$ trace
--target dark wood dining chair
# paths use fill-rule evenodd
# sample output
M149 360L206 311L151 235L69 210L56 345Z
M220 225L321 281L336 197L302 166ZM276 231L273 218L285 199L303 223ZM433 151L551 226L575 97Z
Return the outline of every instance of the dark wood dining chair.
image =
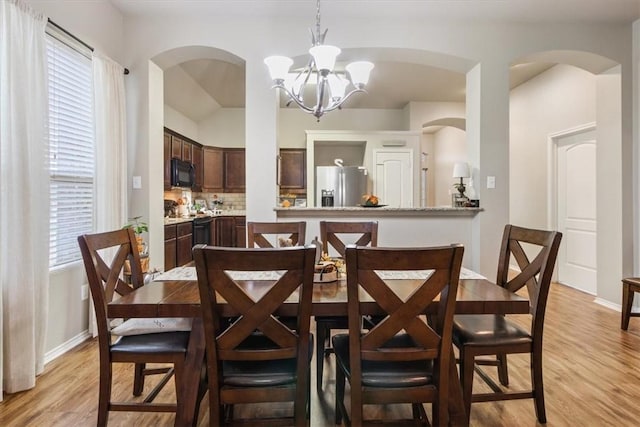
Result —
M622 280L623 289L622 302L621 329L624 330L628 330L630 318L633 317L640 317L640 313L632 312L633 301L636 292L640 292L640 278L636 277L629 277Z
M513 292L517 291L526 286L530 302L531 323L530 331L525 330L502 314L464 315L455 315L454 321L453 341L460 351L460 377L467 416L470 417L471 403L476 402L530 398L534 399L537 418L540 423L546 423L543 382L542 359L542 345L545 310L554 267L562 236L561 232L530 229L506 224L503 234L498 265L497 284ZM519 391L509 391L502 388L477 365L497 365L499 382L506 387L509 382L508 375L507 354L530 353L531 390ZM473 394L474 369L478 372L480 377L488 384L493 392ZM517 274L510 270L510 263L513 256L519 270ZM496 356L495 359L477 358L479 356Z
M243 249L196 246L194 250L206 343L207 367L209 386L210 426L216 426L243 422L247 425L285 425L306 426L309 403L310 365L313 339L310 333L310 322L313 288L314 247L258 248ZM244 403L252 403L293 402L293 418L274 417L261 419L233 419L233 405ZM253 300L243 289L241 282L233 279L229 272L277 272L282 276L257 300ZM283 303L292 298L296 301L297 324L293 330L275 316ZM234 321L229 322L220 314L219 298L223 298L226 305L233 308Z
M378 221L354 222L320 221L320 238L323 248L323 252L329 254L332 248L338 253L340 257L345 258L346 244L353 244L357 246L368 246L377 247L378 235ZM316 328L316 370L317 380L316 384L318 393L322 391L323 369L325 357L333 353L333 349L327 345L331 335L331 330L348 329L348 322L346 317L338 316L315 316ZM347 237L352 237L353 242L346 242L341 239Z
M410 403L413 409L413 419L393 420L393 424L430 425L423 403L432 403L432 426L447 426L450 376L451 363L455 363L451 340L452 324L464 248L460 244L445 247L419 248L376 248L350 247L346 249L348 311L349 327L348 334L337 334L332 339L336 357L336 425L344 420L346 425L360 426L372 420L363 420L363 405L380 405ZM400 292L400 284L383 280L379 272L387 270L410 270L421 271L420 285L411 292ZM361 333L361 295L370 295L381 315L374 328ZM350 385L350 416L344 403L346 379ZM428 310L432 321L427 322L424 314Z
M178 403L152 403L156 396L167 383L174 374L177 384L181 376L190 332L184 331L138 334L117 337L114 341L112 334L112 319L107 318L107 304L117 295L124 295L143 285L143 279L134 231L129 228L102 233L81 235L78 239L94 305L98 335L100 365L98 417L97 426L107 425L109 411L176 412ZM164 376L142 401L118 402L112 400L112 367L114 363L135 363L134 392L135 397L141 395L144 387L144 375L164 373ZM129 263L131 269L131 286L122 279L125 262ZM145 363L170 363L174 367L168 368L145 369ZM111 251L114 257L108 263L106 254ZM179 394L175 400L180 401Z
M247 247L251 248L256 247L266 248L279 246L276 240L278 236L285 236L284 238L291 240L291 246L304 246L305 242L306 221L300 221L298 222L247 222ZM274 236L270 240L267 236Z

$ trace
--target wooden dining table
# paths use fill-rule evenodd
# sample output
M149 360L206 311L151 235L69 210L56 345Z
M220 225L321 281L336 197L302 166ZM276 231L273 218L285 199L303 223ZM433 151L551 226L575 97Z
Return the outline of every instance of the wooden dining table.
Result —
M165 280L152 282L108 304L107 314L110 318L193 317L193 324L186 357L184 380L177 384L177 392L180 396L175 421L175 426L191 426L196 414L198 386L205 355L205 341L200 309L200 300L197 282L193 280ZM529 313L529 300L510 292L484 279L461 279L457 291L456 314L481 314L485 313L518 314ZM314 284L312 315L317 316L347 316L346 280L330 283ZM451 380L449 405L450 425L460 426L468 425L456 366L452 363L450 371ZM242 285L246 291L254 300L258 300L269 288L273 282L269 280L243 280ZM415 280L391 279L384 281L393 282L393 288L400 298L407 296L423 281ZM379 314L379 309L366 293L362 298L361 309L363 314ZM296 316L295 295L293 295L289 304L284 304L278 314L284 316ZM231 316L235 314L228 305L221 304L222 316Z

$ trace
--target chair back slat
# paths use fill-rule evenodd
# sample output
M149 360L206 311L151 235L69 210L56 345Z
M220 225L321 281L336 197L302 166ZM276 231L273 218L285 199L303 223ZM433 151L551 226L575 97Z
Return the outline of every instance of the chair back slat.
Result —
M95 310L100 345L108 349L110 341L110 333L109 320L107 316L107 304L112 301L115 295L126 295L134 289L143 285L143 275L134 231L130 228L106 232L82 235L77 238L80 248ZM124 270L126 261L129 265L132 285L127 284L123 279Z
M497 284L511 291L516 292L526 286L530 302L530 311L532 315L532 333L536 336L542 336L533 332L542 330L547 297L562 236L560 232L524 228L508 224L504 230L499 259L497 279ZM520 271L514 275L510 259L514 259Z
M323 252L328 254L331 246L341 257L345 257L346 244L353 244L357 246L367 246L376 247L378 243L378 221L354 222L340 222L320 221L320 238L323 244ZM360 235L354 243L346 243L337 236L345 234L353 234Z
M450 361L451 333L456 294L464 249L460 244L447 247L421 248L369 248L348 246L346 251L350 360L353 380L360 374L360 367L363 360L386 361L438 360L437 365L447 367ZM414 291L404 299L394 293L393 282L384 281L376 271L402 270L425 271L424 277ZM359 321L361 314L359 297L363 291L370 296L384 314L381 319L372 329L361 333ZM400 332L406 332L411 338L411 345L403 348L385 346ZM428 323L423 315L427 310L435 314L433 324ZM448 375L444 370L436 375Z
M313 279L314 248L295 247L289 248L243 249L231 248L203 247L197 246L194 250L206 335L216 338L207 342L207 348L217 360L268 360L295 356L301 351L300 342L309 331L309 325ZM258 299L254 301L244 289L242 282L232 278L229 271L279 272L282 276ZM277 318L276 313L282 304L297 294L298 305L298 329L291 329ZM254 333L261 333L270 344L267 349L242 349L242 343ZM219 297L237 313L237 317L230 324L220 319L217 307Z
M256 247L264 248L277 247L265 236L276 236L283 235L290 239L293 246L303 246L305 242L306 222L301 221L297 222L247 222L247 247L251 248Z

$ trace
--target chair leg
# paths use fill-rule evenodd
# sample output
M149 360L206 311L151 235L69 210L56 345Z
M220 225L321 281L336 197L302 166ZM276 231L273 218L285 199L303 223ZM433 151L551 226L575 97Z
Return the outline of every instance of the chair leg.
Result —
M498 376L500 383L504 386L508 386L509 384L508 370L507 359L507 354L498 354L496 356L498 363L497 367L498 371Z
M324 324L320 323L316 325L316 384L318 393L322 393L323 374L323 370L325 347L325 342L327 338L327 329Z
M342 420L343 416L341 407L344 403L345 385L345 377L344 373L340 367L336 364L336 373L335 402L335 424L338 425L342 424Z
M144 388L145 377L144 372L146 365L145 363L135 363L134 373L133 394L134 396L138 396L142 395Z
M531 353L531 379L533 390L535 410L538 421L543 424L546 424L546 415L544 397L542 362L542 356L541 352L534 352Z
M109 361L106 366L101 366L100 372L99 389L99 399L97 420L96 427L106 427L108 422L109 410L109 404L111 399L112 381L112 367ZM101 360L101 365L105 362Z
M631 292L630 285L627 283L623 282L623 298L622 307L621 330L627 330L629 325L630 316L631 312L635 293Z
M474 353L465 350L463 345L459 354L461 362L460 371L460 375L465 411L468 420L470 419L470 415L472 396L474 372L475 358Z

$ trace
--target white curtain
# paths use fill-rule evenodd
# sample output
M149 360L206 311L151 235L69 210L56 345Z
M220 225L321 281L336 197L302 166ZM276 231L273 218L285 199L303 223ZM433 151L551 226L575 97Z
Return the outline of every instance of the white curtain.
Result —
M48 131L48 98L45 30L47 18L19 0L3 0L0 6L0 265L0 377L3 391L11 393L35 387L35 376L43 371L49 282L49 218Z
M94 51L92 59L93 69L94 104L96 156L95 206L96 218L96 231L101 232L122 228L127 222L127 159L124 68L112 60L101 54ZM90 312L90 331L95 337L97 334L93 307L91 303Z
M112 60L99 53L94 52L92 60L93 68L94 92L94 104L96 147L96 227L99 232L122 228L127 222L127 159L124 68Z

